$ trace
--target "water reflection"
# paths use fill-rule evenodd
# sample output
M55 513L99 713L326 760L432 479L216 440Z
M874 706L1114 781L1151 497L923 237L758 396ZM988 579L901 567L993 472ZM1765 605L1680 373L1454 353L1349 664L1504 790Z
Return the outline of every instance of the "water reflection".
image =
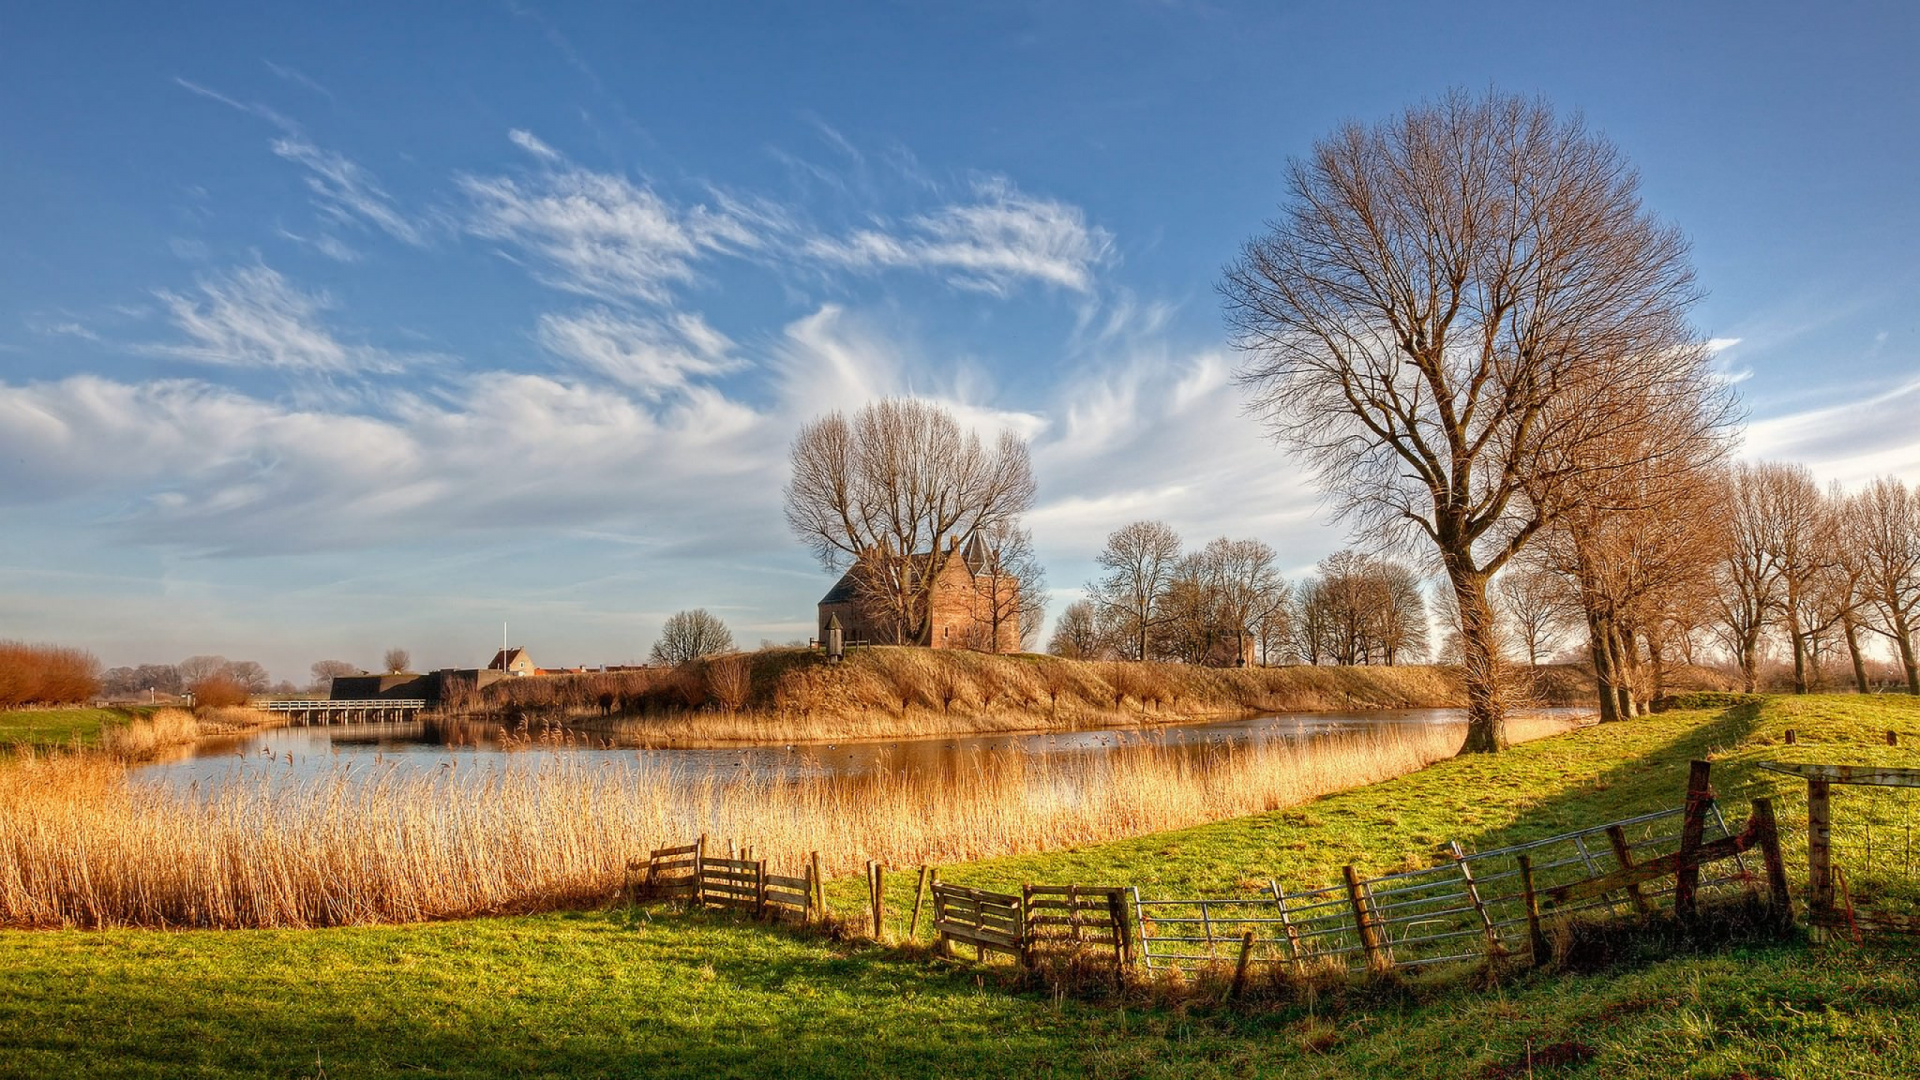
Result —
M604 735L560 729L509 731L499 725L461 721L274 728L245 735L201 740L178 758L147 766L141 774L161 782L208 787L226 778L262 776L300 780L335 772L338 766L379 765L382 773L395 769L450 770L463 776L506 768L536 768L549 760L589 766L603 761L663 766L680 776L738 774L741 769L768 779L857 776L884 772L956 777L996 758L1015 754L1042 765L1097 760L1130 747L1161 746L1201 757L1210 751L1275 742L1310 742L1318 738L1405 727L1453 726L1464 732L1464 712L1455 708L1344 713L1285 714L1132 730L1101 730L826 744L766 745L719 748L649 748L633 743L622 745ZM1552 709L1537 712L1561 718L1570 726L1590 710Z

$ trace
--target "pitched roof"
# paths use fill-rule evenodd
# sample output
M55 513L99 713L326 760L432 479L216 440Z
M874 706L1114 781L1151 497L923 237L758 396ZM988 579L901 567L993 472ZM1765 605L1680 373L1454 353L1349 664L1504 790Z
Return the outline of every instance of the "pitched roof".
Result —
M511 666L525 658L526 650L520 647L497 651L495 656L488 666L487 670L510 670Z
M822 605L850 603L855 601L857 590L853 569L843 574L829 591L818 603Z

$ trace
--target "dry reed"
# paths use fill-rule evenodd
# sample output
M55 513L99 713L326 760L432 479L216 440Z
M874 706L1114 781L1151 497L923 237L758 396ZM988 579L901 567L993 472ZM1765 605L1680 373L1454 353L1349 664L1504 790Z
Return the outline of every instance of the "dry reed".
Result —
M798 869L806 852L820 850L839 873L868 858L902 864L951 862L1105 841L1291 805L1322 794L1400 775L1454 753L1462 735L1457 725L1387 728L1318 740L1223 746L1202 752L1149 743L1086 760L1041 759L1015 753L983 754L948 775L896 774L792 780L749 774L690 773L637 754L630 763L591 765L552 759L465 776L388 767L371 775L342 766L307 782L253 773L201 790L181 790L135 779L124 765L102 756L40 756L0 771L0 924L15 926L299 927L438 919L599 903L620 889L630 861L651 848L705 833L749 843L779 868ZM1560 721L1539 723L1538 733L1566 728Z

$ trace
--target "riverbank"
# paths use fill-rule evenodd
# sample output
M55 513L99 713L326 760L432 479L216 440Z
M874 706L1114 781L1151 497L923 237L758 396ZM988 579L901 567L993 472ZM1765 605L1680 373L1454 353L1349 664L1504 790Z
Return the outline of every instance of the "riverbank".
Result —
M981 984L971 966L942 967L893 949L827 941L716 916L619 908L411 926L251 932L0 932L0 1076L667 1076L1242 1077L1513 1077L1538 1076L1809 1077L1920 1075L1920 959L1899 940L1809 948L1801 939L1622 964L1597 972L1517 974L1493 988L1467 983L1416 984L1253 1008L1140 1000L1121 1007ZM1764 759L1920 764L1911 736L1888 749L1885 730L1920 735L1920 700L1823 696L1670 713L1540 740L1495 756L1444 761L1416 773L1294 807L1106 844L1068 844L1046 853L942 868L942 877L986 885L1068 880L1216 896L1272 876L1296 883L1333 880L1347 861L1373 872L1428 858L1428 844L1453 837L1478 850L1675 804L1690 758L1713 757L1721 802L1738 810L1755 794L1773 795L1792 836L1805 811L1791 779L1756 768ZM834 883L829 896L851 913L865 899L858 874ZM910 907L903 873L888 903L895 935ZM1803 888L1804 849L1789 844L1794 890Z
M852 650L836 665L814 650L782 649L717 658L681 669L542 677L499 682L453 708L518 723L548 721L659 745L718 746L757 742L810 743L1140 727L1281 713L1465 707L1465 692L1458 670L1448 666L1216 668L1177 664L1069 660L1036 654L994 655L957 650L875 647ZM1516 706L1592 705L1591 683L1571 664L1518 671L1512 696Z

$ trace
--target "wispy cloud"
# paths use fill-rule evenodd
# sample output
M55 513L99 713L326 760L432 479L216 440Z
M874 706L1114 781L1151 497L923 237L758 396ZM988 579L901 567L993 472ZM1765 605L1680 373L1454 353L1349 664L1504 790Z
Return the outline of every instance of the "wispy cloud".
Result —
M1920 427L1913 418L1920 415L1920 379L1910 378L1882 385L1847 402L1766 417L1748 424L1744 452L1751 458L1801 461L1823 480L1837 480L1851 487L1880 475L1895 475L1920 483Z
M341 343L321 322L321 315L334 305L326 294L303 292L270 267L257 264L200 282L197 295L184 295L162 290L156 293L175 324L192 343L152 346L153 352L209 364L320 374L397 371L402 366L397 356L378 349Z
M528 178L462 176L457 181L474 206L467 228L475 235L508 244L538 261L541 279L552 286L605 300L665 303L673 286L693 278L693 263L712 253L751 250L761 242L740 219L702 205L677 207L648 187L611 174L568 168Z
M911 268L944 274L952 284L1003 295L1021 280L1032 280L1082 293L1092 290L1095 270L1112 256L1112 235L1087 223L1082 209L1058 201L1026 195L1005 178L993 177L975 183L968 202L952 204L909 218L901 229L867 228L841 238L820 236L807 239L801 250L810 257L855 269Z
M272 153L307 170L307 183L324 220L357 226L369 224L410 245L423 247L426 235L416 223L403 214L372 172L343 154L318 146L298 123L265 105L241 101L183 78L175 78L175 83L195 94L264 120L278 128L282 134L270 142Z
M290 134L271 142L274 154L308 169L307 184L316 196L316 204L324 215L344 224L371 223L395 238L416 247L425 243L421 230L400 213L389 196L370 172L342 154L320 148L302 135Z
M640 318L619 314L602 307L568 314L543 314L536 333L541 344L553 354L656 401L669 392L687 388L692 381L725 373L742 365L732 353L733 343L693 313L676 313L665 318Z
M330 100L336 100L332 91L320 83L294 67L277 63L269 59L262 59L265 66L277 77L292 84L297 85L323 96Z

